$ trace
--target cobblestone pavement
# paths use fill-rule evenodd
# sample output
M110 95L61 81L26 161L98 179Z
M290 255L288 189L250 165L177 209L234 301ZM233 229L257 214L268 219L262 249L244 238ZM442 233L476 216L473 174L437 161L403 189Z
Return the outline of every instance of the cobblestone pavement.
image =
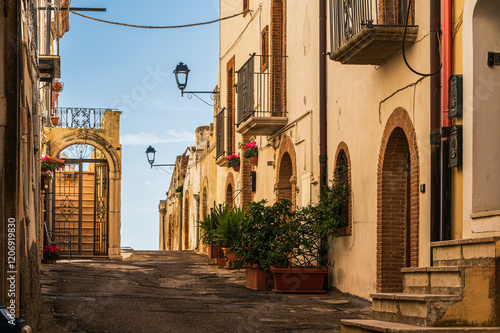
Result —
M51 333L64 332L115 332L119 333L158 332L340 332L340 320L346 318L368 318L371 313L370 302L335 291L319 295L299 295L252 291L245 288L245 271L220 269L207 265L206 256L192 252L160 252L136 251L123 261L85 260L62 261L54 265L42 265L42 290L44 301L43 332Z

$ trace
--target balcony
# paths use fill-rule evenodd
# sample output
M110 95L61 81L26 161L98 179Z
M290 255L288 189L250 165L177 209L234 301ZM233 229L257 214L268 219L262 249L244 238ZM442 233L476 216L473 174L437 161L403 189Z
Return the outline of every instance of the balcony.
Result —
M60 78L60 56L54 55L39 55L39 62L40 82L51 82L55 78Z
M260 57L254 54L250 58L242 67L238 72L237 97L236 131L243 135L271 135L288 124L288 120L284 106L285 102L284 79L278 70L271 71L269 68L281 69L285 58L280 56L271 57L267 56L271 63L263 72L256 72L254 64L256 57Z
M330 0L331 15L330 20L330 34L332 49L330 59L346 64L371 65L382 65L390 59L401 52L406 18L408 9L407 0ZM412 46L416 41L419 27L414 25L414 7L412 7L405 39L405 48Z

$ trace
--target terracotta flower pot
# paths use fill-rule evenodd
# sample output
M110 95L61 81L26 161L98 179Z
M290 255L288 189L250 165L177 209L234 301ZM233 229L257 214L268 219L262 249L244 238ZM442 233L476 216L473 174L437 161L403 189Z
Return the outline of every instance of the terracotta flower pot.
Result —
M274 276L274 287L273 291L280 293L324 293L325 291L323 287L325 278L328 272L328 269L307 268L303 267L282 268L275 266L271 266L270 270L271 270Z
M240 165L236 165L232 167L235 172L239 172L240 169Z
M219 247L217 245L213 245L213 249L211 252L211 247L209 243L207 246L208 255L209 259L214 259L219 258Z
M251 156L248 158L251 164L256 166L258 163L258 155L256 156Z
M257 265L254 264L246 267L246 288L249 289L253 290L260 291L266 290L266 272Z
M54 264L58 261L54 258L51 257L49 258L44 259L44 263L49 264Z
M236 257L234 253L235 252L232 252L228 253L229 248L224 247L222 248L224 259L225 257L225 267L228 269L236 269L231 267L230 267L233 262L236 261Z
M59 123L59 117L51 117L52 124L55 126L57 126Z

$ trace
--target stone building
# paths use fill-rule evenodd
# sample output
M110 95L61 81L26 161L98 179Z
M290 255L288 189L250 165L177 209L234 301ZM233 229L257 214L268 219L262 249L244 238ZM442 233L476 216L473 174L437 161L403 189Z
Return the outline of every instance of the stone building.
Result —
M499 240L497 159L490 143L499 135L495 128L499 64L499 39L495 34L500 6L493 0L445 0L434 2L387 0L340 1L336 0L304 1L282 0L256 1L223 1L219 4L221 17L244 13L220 23L218 102L214 116L216 168L189 174L189 184L198 184L205 178L216 185L214 204L230 203L244 207L253 201L287 199L300 206L315 202L322 184L326 184L338 168L346 174L350 190L349 206L346 213L349 223L330 244L328 261L336 263L329 270L329 286L373 301L377 328L392 322L422 325L498 325L498 245ZM227 158L233 154L243 155L242 145L255 141L259 147L258 164L254 166L243 157L239 172L227 167ZM364 332L366 323L346 322L343 330ZM185 221L193 224L201 212L190 209ZM196 233L190 233L189 244L196 244ZM463 74L463 100L460 78L455 74ZM469 295L477 295L477 302Z

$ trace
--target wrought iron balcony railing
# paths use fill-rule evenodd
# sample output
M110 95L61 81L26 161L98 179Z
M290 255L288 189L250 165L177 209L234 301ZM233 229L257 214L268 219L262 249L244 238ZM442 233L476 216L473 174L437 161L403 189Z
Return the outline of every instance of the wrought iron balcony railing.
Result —
M401 46L403 32L408 12L408 0L330 0L330 44L332 48L332 59L343 63L360 64L379 64L384 59L390 58ZM418 30L414 25L414 12L413 7L409 17L406 46L411 46L416 38ZM374 55L368 53L381 50L382 56L377 58L378 54ZM365 52L361 60L359 52Z
M282 117L286 116L286 112L283 106L284 97L283 80L279 73L270 73L272 66L267 66L266 70L262 72L256 71L254 63L257 56L254 53L247 62L241 68L238 72L237 97L237 125L239 125L251 116L256 117L266 117L271 116L278 117ZM271 58L273 56L258 56Z
M58 112L60 119L60 128L77 128L96 129L100 129L104 115L106 111L115 111L117 110L98 108L81 108L63 107L58 108Z

